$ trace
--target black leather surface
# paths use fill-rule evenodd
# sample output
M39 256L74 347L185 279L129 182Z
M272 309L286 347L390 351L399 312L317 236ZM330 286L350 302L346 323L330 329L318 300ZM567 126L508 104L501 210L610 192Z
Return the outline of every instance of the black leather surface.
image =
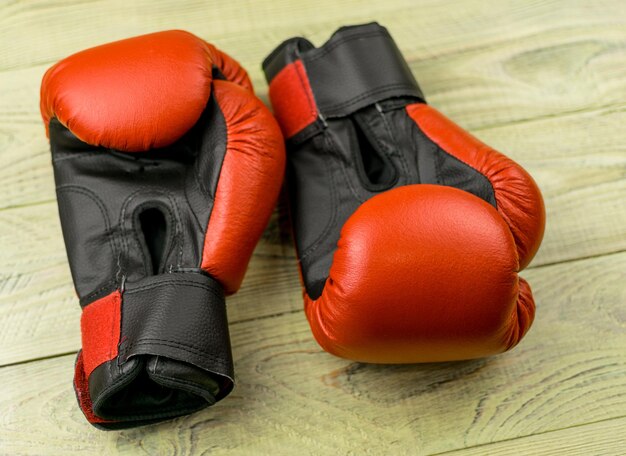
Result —
M97 427L107 430L123 429L157 422L195 412L214 404L219 387L216 381L205 373L186 374L186 368L200 372L198 368L187 366L183 363L156 357L143 356L134 358L122 365L113 360L98 366L90 375L90 383L102 386L89 388L100 393L94 397L93 410L99 417L112 421L96 424ZM162 380L163 376L153 373L155 362L161 371L164 365L172 363L176 365L176 371L166 378L172 379L172 383ZM203 374L204 381L198 385L192 380ZM192 381L187 381L188 376Z
M157 207L164 215L167 230L160 272L188 267L199 267L206 228L213 204L213 198L226 149L226 130L224 118L212 97L195 127L170 147L139 153L126 153L88 145L75 136L55 119L50 121L50 138L60 218L74 284L83 306L117 288L123 276L129 281L136 281L153 273L152 262L140 221L140 213Z
M211 405L227 395L233 387L234 377L223 290L215 280L201 273L168 273L149 277L135 283L126 283L122 298L122 324L118 358L96 368L89 378L89 388L95 414L106 419L128 421L150 420L182 415Z
M385 35L375 23L367 25L343 28L336 32L326 45L333 49L330 53L317 50L299 51L295 44L303 41L289 40L271 55L264 67L269 82L280 64L299 57L303 59L317 101L322 90L328 98L324 105L327 112L332 112L332 103L359 98L358 87L368 104L358 109L361 104L352 104L350 108L330 116L322 123L318 121L297 134L288 142L288 181L292 223L306 291L314 300L322 293L344 223L361 204L376 194L399 186L424 183L452 186L474 194L495 206L496 202L492 186L486 177L453 157L428 138L407 114L406 105L423 100L422 94L384 93L383 99L370 96L368 88L382 86L392 78L402 79L408 68L396 47L379 38L379 34ZM333 47L332 42L345 43L345 38L371 35L378 48L365 38L347 42L360 43L358 47L346 46L350 55L343 53L342 44ZM341 60L320 69L306 59L317 52L330 62L336 57ZM366 54L370 46L375 52ZM292 51L292 56L281 55ZM395 76L385 75L388 70Z
M282 43L269 55L263 61L262 66L267 80L270 81L287 65L293 62L299 58L300 53L314 48L313 44L304 38L300 37L295 37L287 40Z
M387 30L377 24L369 24L362 26L340 28L322 47L303 52L301 56L319 110L325 118L346 116L366 106L392 97L411 96L423 100L423 95L407 64Z
M211 97L199 120L183 137L168 147L141 152L127 153L86 144L53 118L50 123L50 139L60 217L72 276L82 307L118 289L122 289L121 337L118 343L119 357L96 367L89 377L89 389L95 415L118 422L101 424L101 428L116 429L144 424L189 413L212 404L228 394L233 386L233 369L223 291L220 284L200 270L202 249L227 142L225 120L215 100Z
M192 364L216 375L226 377L232 382L233 371L226 314L224 293L219 283L204 273L180 273L162 274L146 278L134 283L127 281L122 296L122 317L121 340L119 347L119 355L121 363L137 355L158 355Z
M344 27L336 31L323 46L316 48L305 38L293 38L284 42L264 61L263 66L268 82L287 64L300 57L305 68L319 113L325 118L346 116L364 107L392 97L410 96L423 101L423 95L404 58L386 29L375 23L365 25Z

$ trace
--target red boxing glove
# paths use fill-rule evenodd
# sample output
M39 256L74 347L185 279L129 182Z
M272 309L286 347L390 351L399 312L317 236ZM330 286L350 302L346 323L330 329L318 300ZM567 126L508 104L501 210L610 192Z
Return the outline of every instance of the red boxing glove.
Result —
M545 217L542 197L533 179L516 163L477 140L427 104L404 59L386 29L374 24L340 28L323 47L316 48L303 37L284 41L262 64L270 87L270 99L288 145L290 205L303 282L306 314L316 339L325 350L347 359L381 363L410 363L468 359L500 353L515 346L529 329L536 311L529 285L517 275L534 257L543 236Z
M247 74L233 59L192 34L181 31L167 31L124 40L80 52L54 65L44 76L41 91L41 111L50 140L61 223L74 283L83 311L81 320L82 348L77 359L74 384L81 409L91 424L111 430L154 422L190 413L212 404L226 396L233 388L233 369L224 297L237 291L254 248L271 214L280 188L284 167L284 147L278 124L253 92Z

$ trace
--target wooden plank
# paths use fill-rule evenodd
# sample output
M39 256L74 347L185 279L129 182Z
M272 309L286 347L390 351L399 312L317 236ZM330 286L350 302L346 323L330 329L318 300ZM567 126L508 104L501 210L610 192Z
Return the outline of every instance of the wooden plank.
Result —
M530 455L545 456L551 455L578 456L600 455L609 456L623 456L626 448L626 418L618 418L541 434L455 451L441 454L447 456L506 456Z
M626 249L626 139L623 144L616 133L626 121L626 106L618 109L609 109L533 121L476 131L478 137L495 148L504 152L527 169L537 182L542 191L546 207L546 231L542 245L532 265L536 266L619 251Z
M535 326L521 346L504 355L480 361L416 366L369 366L337 359L321 352L313 340L303 315L293 249L275 217L256 251L241 292L228 300L238 383L233 395L215 408L167 424L117 433L100 433L87 426L76 406L71 389L73 355L0 368L0 454L137 453L294 454L431 454L471 447L456 454L623 454L626 431L626 290L626 252L597 257L626 249L626 143L621 132L626 120L626 2L602 2L501 0L486 7L481 0L459 0L451 7L448 2L398 0L379 2L316 0L233 0L226 2L155 0L44 1L8 2L0 8L0 108L0 178L3 183L0 222L0 365L74 352L79 344L79 311L71 284L58 223L48 148L38 112L39 83L45 69L55 61L80 49L112 40L168 28L186 28L232 53L249 71L260 96L267 101L260 61L284 38L303 34L320 45L337 26L377 20L391 30L431 103L479 137L519 161L535 176L546 197L548 224L544 243L531 269L523 274L532 284L539 308Z
M488 44L526 40L546 30L565 32L574 28L587 29L597 27L597 31L624 23L625 6L620 2L607 2L600 9L593 5L565 0L532 3L516 0L503 0L486 8L479 0L460 0L452 7L435 0L426 0L417 5L409 0L364 3L357 0L338 2L330 0L303 0L296 3L285 0L233 0L227 4L208 4L200 0L190 1L161 0L157 3L149 0L137 1L130 5L122 0L102 1L73 0L51 3L42 1L20 2L4 5L0 17L0 41L13 44L0 57L0 70L20 68L55 61L71 52L135 34L147 33L168 28L184 28L200 36L209 37L220 44L238 42L250 59L240 58L251 66L256 66L269 51L268 40L279 41L297 34L306 34L319 43L340 26L377 20L402 35L401 29L412 33L399 38L404 46L408 45L420 50L420 58L459 51L466 52Z
M238 0L227 7L208 8L204 3L159 2L158 6L135 4L133 11L143 11L140 17L128 13L127 8L116 8L116 2L68 2L52 5L35 2L16 2L0 11L0 41L13 43L0 57L0 107L0 179L7 183L0 208L51 200L54 194L47 145L38 110L39 85L45 69L58 59L86 47L132 35L169 27L183 27L211 40L236 56L249 71L262 98L266 99L266 86L260 68L261 61L278 43L290 36L304 34L320 45L338 25L377 19L391 29L430 102L466 128L473 130L514 122L612 106L624 106L626 88L626 3L618 2L604 8L593 8L578 2L535 3L501 1L487 9L480 0L464 0L454 8L439 2L423 2L418 5L400 1L375 3L322 1L302 3ZM96 22L80 20L87 14ZM98 27L99 21L106 21L107 26Z
M626 252L596 258L537 268L526 273L535 291L538 308L536 323L522 344L509 353L487 359L453 363L390 366L353 363L325 354L314 342L303 314L299 312L231 325L237 381L235 392L215 407L169 423L117 433L103 433L88 427L77 408L71 386L73 355L0 368L0 439L7 454L73 453L91 451L108 454L142 451L159 454L198 453L209 450L218 454L292 454L296 447L299 454L430 454L537 434L626 415L626 317L625 308Z
M477 132L480 138L507 152L527 168L536 178L544 192L548 217L545 239L533 266L614 252L626 249L626 178L626 140L623 135L615 135L626 123L626 110L585 113L491 128ZM9 328L0 335L0 365L45 356L70 352L78 346L79 314L66 261L55 202L0 211L0 230L3 247L0 252L0 327ZM301 303L296 263L290 238L282 239L276 215L255 253L241 292L229 299L229 314L232 322L301 309Z

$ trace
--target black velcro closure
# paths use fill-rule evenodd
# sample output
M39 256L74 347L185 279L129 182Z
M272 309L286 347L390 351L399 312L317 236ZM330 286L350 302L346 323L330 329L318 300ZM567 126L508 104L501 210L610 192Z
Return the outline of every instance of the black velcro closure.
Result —
M393 97L414 97L424 102L422 92L409 67L387 29L375 23L358 26L344 27L335 32L328 42L321 47L301 52L300 56L305 67L319 112L326 118L346 116L360 109Z
M204 370L233 380L233 364L223 290L220 284L209 276L198 273L172 273L151 276L134 283L127 283L122 296L122 327L119 351L120 360L124 362L135 355L156 355L191 364Z

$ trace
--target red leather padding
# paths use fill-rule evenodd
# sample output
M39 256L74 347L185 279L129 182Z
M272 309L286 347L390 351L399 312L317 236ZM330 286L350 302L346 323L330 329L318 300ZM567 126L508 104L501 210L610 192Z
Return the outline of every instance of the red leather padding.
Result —
M519 254L520 270L528 265L536 253L543 238L545 223L545 209L543 199L538 187L533 179L525 170L512 160L486 145L428 105L418 103L407 106L407 112L423 132L442 149L487 177L493 187L498 210L507 223L514 237Z
M532 324L534 312L532 296L527 284L518 280L518 258L514 240L507 225L495 208L474 195L455 188L432 185L412 185L397 188L375 196L361 205L344 225L328 278L321 296L315 302L305 295L305 310L316 339L325 350L342 357L365 362L386 363L431 362L477 358L502 352L516 345Z
M81 317L82 355L82 361L85 377L88 378L92 371L101 364L117 357L121 326L121 297L118 290L108 295L95 301L84 308Z
M210 95L213 65L217 66L227 78L250 90L252 86L245 71L231 58L204 41L187 32L175 30L150 34L111 43L85 50L62 60L47 71L42 81L40 109L47 130L51 118L55 117L83 141L93 145L132 152L167 146L176 141L195 124L205 107Z
M269 87L269 96L274 112L285 138L290 138L317 119L318 114L311 87L302 62L299 60L287 65L271 80Z
M202 268L223 284L226 293L231 294L239 288L254 248L267 224L277 199L283 178L285 163L284 141L276 121L260 100L239 86L229 82L216 80L214 84L214 96L225 118L227 133L227 148L221 170L203 249Z

